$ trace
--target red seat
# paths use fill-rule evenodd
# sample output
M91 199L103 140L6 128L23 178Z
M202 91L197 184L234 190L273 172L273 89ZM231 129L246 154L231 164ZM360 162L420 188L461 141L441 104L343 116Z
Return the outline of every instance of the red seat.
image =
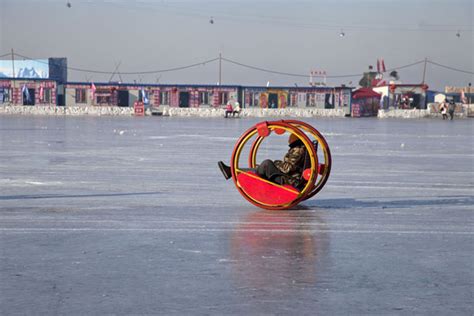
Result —
M270 205L282 205L287 204L295 200L299 196L299 191L295 188L289 185L281 185L273 183L260 177L252 172L240 172L237 176L237 182L245 193L250 197L258 202Z

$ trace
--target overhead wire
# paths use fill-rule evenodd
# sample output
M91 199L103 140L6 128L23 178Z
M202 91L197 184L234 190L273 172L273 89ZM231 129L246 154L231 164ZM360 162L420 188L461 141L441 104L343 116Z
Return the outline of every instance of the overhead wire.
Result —
M251 69L265 72L289 76L298 77L303 77L307 78L311 76L308 74L300 74L283 72L264 68L250 65L239 62L226 58L221 59L230 63ZM363 73L359 73L355 74L331 75L315 75L312 77L340 78L345 78L358 77L363 76ZM424 59L410 64L404 65L398 67L394 67L387 70L385 72L407 68L420 64L424 62Z
M249 65L245 64L226 58L222 58L222 60L223 60L236 65L252 69L269 73L271 73L289 76L298 77L309 77L309 75L305 74L306 75L300 74L290 73L272 70L266 69L259 67Z
M460 69L445 65L429 60L427 62L434 65L447 69L458 72L460 72L468 74L474 74L474 72L470 71L468 71Z
M398 70L411 67L419 64L424 63L424 60L422 60L409 64L397 67L390 68L385 71L386 72L395 71L393 70Z
M226 62L242 67L263 72L293 77L307 78L312 77L308 74L294 73L281 71L247 64L229 58L217 57L203 61L183 66L149 71L136 71L124 72L120 71L120 74L125 75L133 75L150 74L177 71L186 69L215 62L220 59ZM115 74L116 72L80 68L68 66L66 68L70 70L88 73L101 74ZM472 71L468 71L445 65L427 59L426 62L434 65L448 69L452 71L460 72L468 74L474 74ZM364 76L362 72L355 74L329 75L313 75L313 77L340 78L347 78ZM424 63L424 59L419 61L404 65L387 69L384 73L390 72L395 70L399 70L415 66ZM43 61L40 59L36 59L16 53L14 53L15 56L30 60L34 60L40 63L49 64L49 62ZM0 57L4 57L12 53L0 55Z
M206 60L188 65L183 66L164 69L157 70L145 71L126 72L120 71L120 74L125 75L130 75L149 74L169 72L175 71L182 70L211 63L218 60L220 58L216 57L216 58ZM75 67L67 66L66 69L81 72L100 74L115 74L111 71L104 71L88 69L79 68ZM38 60L16 53L13 55L30 60L35 60L42 63L49 64L48 62L44 62L40 60Z

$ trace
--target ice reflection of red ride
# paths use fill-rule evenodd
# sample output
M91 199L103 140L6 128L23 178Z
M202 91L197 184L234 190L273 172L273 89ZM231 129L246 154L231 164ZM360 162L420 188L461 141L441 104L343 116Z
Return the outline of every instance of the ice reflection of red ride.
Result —
M319 131L307 123L295 120L283 120L279 121L265 121L257 124L249 129L240 137L233 150L231 161L231 167L232 177L239 192L251 203L262 208L276 210L289 209L301 202L312 197L320 191L327 181L331 168L331 156L328 144ZM255 169L257 165L256 159L258 150L262 142L273 133L277 135L294 134L304 145L306 149L306 154L302 181L304 186L297 188L287 185L280 185L262 178L247 169ZM253 141L250 146L247 166L243 165L241 159L242 152L251 139Z
M294 286L313 285L316 281L318 270L322 268L321 263L327 253L328 241L325 231L318 228L325 224L317 214L303 211L296 211L267 212L263 211L246 215L236 227L231 236L230 254L233 263L232 268L233 276L242 287L269 291L272 296L277 295L286 296L291 294Z

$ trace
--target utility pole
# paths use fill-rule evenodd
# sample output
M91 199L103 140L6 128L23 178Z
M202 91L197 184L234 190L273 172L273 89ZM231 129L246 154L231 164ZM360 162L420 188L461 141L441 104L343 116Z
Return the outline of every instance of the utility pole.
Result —
M222 55L223 54L219 53L219 82L218 80L219 85L221 85L222 73Z
M11 51L12 67L13 76L11 77L15 78L15 74L14 59L14 51L12 47Z
M426 83L425 82L426 69L427 63L427 59L425 56L424 65L423 75L422 84Z
M11 52L12 64L12 68L13 74L12 72L13 82L13 88L11 92L10 101L11 103L15 103L14 97L15 95L15 90L16 86L15 81L16 83L15 79L16 75L15 77L14 57L14 51L12 47Z

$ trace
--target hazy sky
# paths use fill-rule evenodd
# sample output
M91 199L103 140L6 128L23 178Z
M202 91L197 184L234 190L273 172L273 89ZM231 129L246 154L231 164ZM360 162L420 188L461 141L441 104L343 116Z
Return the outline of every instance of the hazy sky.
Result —
M399 67L422 60L426 57L434 62L470 72L474 71L473 38L474 0L357 0L321 1L207 0L144 0L140 1L108 0L93 1L81 0L70 0L71 8L67 6L68 1L50 0L0 0L0 55L8 53L13 48L16 53L33 58L67 57L69 67L107 71L113 71L118 63L120 72L135 72L165 69L188 65L218 57L220 51L223 57L245 64L281 72L307 75L311 69L324 70L331 76L361 74L372 64L375 68L377 58L383 57L387 68ZM180 71L143 75L121 75L124 82L196 83L217 83L219 62L215 62ZM265 85L269 80L272 85L307 85L308 78L279 75L248 69L222 61L222 84ZM453 71L429 63L426 72L426 81L432 89L444 89L445 85L465 85L472 80L474 75ZM423 63L399 70L402 83L418 83L422 81ZM87 73L69 70L69 80L108 81L112 75ZM357 84L361 76L328 79L328 84Z

